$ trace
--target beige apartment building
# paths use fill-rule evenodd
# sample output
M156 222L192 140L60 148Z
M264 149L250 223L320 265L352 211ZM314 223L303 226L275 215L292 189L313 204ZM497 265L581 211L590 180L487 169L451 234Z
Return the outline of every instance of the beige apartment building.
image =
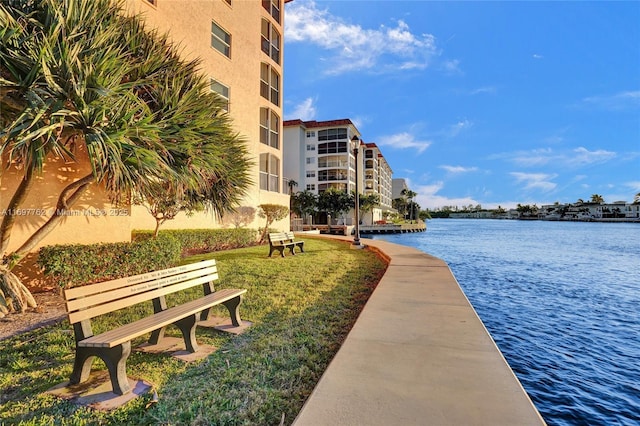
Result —
M162 33L168 33L173 40L181 46L185 57L201 59L203 72L210 78L212 90L224 97L236 131L246 138L254 166L250 171L253 183L241 205L255 207L267 203L289 206L288 187L283 182L283 149L282 138L284 5L288 0L127 0L125 4L129 12L142 14L149 27L156 28ZM155 221L143 206L114 207L100 188L94 185L89 194L80 199L58 227L42 241L40 245L129 241L132 229L154 229ZM79 151L77 162L69 163L54 159L46 164L46 173L34 185L29 196L23 204L9 246L9 251L16 249L50 217L55 208L57 193L70 182L90 172L90 165ZM182 215L164 224L162 229L181 228L215 228L224 226L209 214L202 213L189 217ZM9 168L3 172L0 182L0 210L5 208L21 177L19 170ZM274 224L274 228L289 230L289 218ZM264 220L256 216L249 228L264 227Z
M127 0L127 5L133 13L141 13L148 25L168 33L172 39L183 47L184 56L202 59L202 71L211 79L211 89L226 99L235 128L248 142L248 150L253 156L254 166L250 173L254 182L241 206L256 207L261 204L276 204L289 206L288 187L283 182L283 149L282 138L284 5L288 0ZM162 229L209 228L223 226L209 214L202 213L190 217L182 216L164 224ZM131 229L153 229L155 221L143 207L133 206L131 218ZM289 223L287 218L272 227L289 231ZM257 216L249 227L257 228L264 225L264 220Z
M381 219L383 212L391 210L392 170L376 144L363 142L359 131L350 119L343 119L324 121L304 121L297 119L284 121L284 178L288 181L294 181L298 184L294 191L309 191L317 195L331 188L347 192L355 191L357 178L359 194L380 194L380 205L371 212L359 218L366 224ZM358 164L356 177L356 157L353 151L352 140L355 136L359 139ZM344 219L345 225L351 225L353 220L353 211Z

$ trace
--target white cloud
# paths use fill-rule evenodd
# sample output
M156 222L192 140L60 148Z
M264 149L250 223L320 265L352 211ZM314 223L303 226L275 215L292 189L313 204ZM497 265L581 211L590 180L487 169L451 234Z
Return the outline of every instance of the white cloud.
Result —
M487 94L492 94L496 93L497 89L495 86L483 86L485 87L480 87L469 92L470 95Z
M420 141L415 139L415 136L407 132L404 132L396 134L387 136L380 137L376 142L377 145L382 146L386 146L397 149L415 149L419 152L417 153L421 153L425 150L431 145L431 141Z
M542 148L525 151L520 151L491 155L489 159L504 159L520 166L531 167L537 167L550 164L555 166L578 167L596 164L604 163L618 156L615 152L599 149L594 151L590 151L582 146L569 151L557 152L550 148Z
M414 186L409 186L411 190L415 191L418 194L415 199L422 209L429 209L433 210L441 208L445 206L465 206L470 204L475 205L479 204L476 200L470 197L458 197L452 198L438 194L438 192L444 188L444 182L439 181L429 185L419 185L414 188Z
M473 172L477 171L479 169L476 167L467 167L459 166L441 165L443 166L439 166L439 168L443 169L450 173L455 174L457 174Z
M460 61L458 60L447 60L449 61L444 61L442 65L445 71L450 74L461 74L462 72L460 69Z
M315 100L310 97L304 100L293 108L293 110L284 118L288 120L293 119L300 119L304 121L312 120L316 118L317 111L315 105L314 106Z
M534 54L531 56L535 59L539 59L538 60L543 58L543 56L539 54Z
M449 131L449 135L450 137L454 137L464 130L469 128L473 126L473 123L466 119L455 124L450 126Z
M573 150L574 155L568 158L568 163L574 165L587 165L606 162L616 157L616 153L614 152L603 150L590 151L583 147L580 147Z
M419 68L426 68L437 53L434 36L427 34L414 34L404 21L399 20L395 27L380 26L376 29L367 29L357 25L347 23L338 16L331 15L329 11L319 9L313 1L291 3L286 9L285 39L287 43L308 42L330 52L331 57L327 61L326 73L337 74L354 70L371 69L378 71Z
M634 193L634 197L636 193L640 192L640 181L630 181L632 182L627 182L626 181L625 186L630 188Z
M557 184L550 181L558 176L554 174L535 173L531 173L513 172L509 174L514 177L518 183L524 184L524 189L529 190L533 190L538 189L546 192L551 191L556 188Z
M625 91L610 95L606 95L592 96L584 98L582 100L583 105L592 106L601 108L617 110L636 107L640 106L640 90L634 91Z

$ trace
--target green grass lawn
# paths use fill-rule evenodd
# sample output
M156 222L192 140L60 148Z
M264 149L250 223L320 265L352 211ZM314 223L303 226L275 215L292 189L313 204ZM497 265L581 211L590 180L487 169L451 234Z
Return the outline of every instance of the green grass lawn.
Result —
M130 377L141 378L153 384L159 400L153 402L151 392L109 412L95 411L44 393L48 389L67 380L71 372L74 355L74 340L68 322L35 330L0 342L0 424L61 424L86 425L90 424L237 425L278 425L292 422L346 336L386 268L386 263L370 250L352 250L348 243L329 239L305 237L305 253L292 256L267 258L268 245L205 254L185 259L185 263L211 258L216 259L220 277L216 288L244 288L248 290L240 310L241 317L254 323L243 335L235 336L214 330L198 328L198 343L216 346L217 351L203 360L187 364L166 354L146 354L134 351L128 359L127 370ZM105 316L93 322L95 333L143 314L145 310L131 308L116 316ZM167 334L179 336L178 329L171 327ZM99 359L93 369L106 369ZM216 315L229 316L222 306ZM193 290L193 297L202 291Z

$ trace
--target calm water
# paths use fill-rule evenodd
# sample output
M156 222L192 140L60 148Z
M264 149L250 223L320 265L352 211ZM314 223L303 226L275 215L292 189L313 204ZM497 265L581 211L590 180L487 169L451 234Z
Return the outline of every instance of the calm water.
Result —
M446 261L475 309L547 423L553 425L640 425L640 223L590 223L493 220L438 219L427 222L427 232L378 236L376 238L414 247Z

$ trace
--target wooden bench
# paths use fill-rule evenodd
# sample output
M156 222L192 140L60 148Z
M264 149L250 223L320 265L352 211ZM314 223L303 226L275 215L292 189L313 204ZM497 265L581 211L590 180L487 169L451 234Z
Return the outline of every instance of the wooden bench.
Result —
M69 288L64 291L69 321L73 326L76 344L76 350L73 371L70 378L70 384L82 383L89 378L93 361L96 356L104 361L108 369L114 393L122 395L131 391L126 372L126 361L131 351L131 340L151 332L149 344L158 344L164 336L164 332L167 326L176 324L183 336L186 350L194 354L198 349L195 334L196 327L199 320L207 320L211 307L221 304L228 308L233 326L240 326L239 306L246 289L222 289L214 292L213 281L218 279L217 267L214 259L81 287ZM94 335L90 320L95 317L148 301L152 302L154 313L149 316L120 326L100 334ZM202 284L204 296L169 308L164 296Z
M291 255L295 255L294 247L298 246L301 252L304 252L303 246L305 241L294 241L294 232L278 232L276 233L270 233L268 234L270 249L269 254L269 258L275 250L279 251L281 256L284 257L284 250L289 248Z
M285 232L286 235L289 240L289 241L294 243L294 245L298 246L301 252L304 252L304 241L300 240L295 241L295 236L293 232Z

